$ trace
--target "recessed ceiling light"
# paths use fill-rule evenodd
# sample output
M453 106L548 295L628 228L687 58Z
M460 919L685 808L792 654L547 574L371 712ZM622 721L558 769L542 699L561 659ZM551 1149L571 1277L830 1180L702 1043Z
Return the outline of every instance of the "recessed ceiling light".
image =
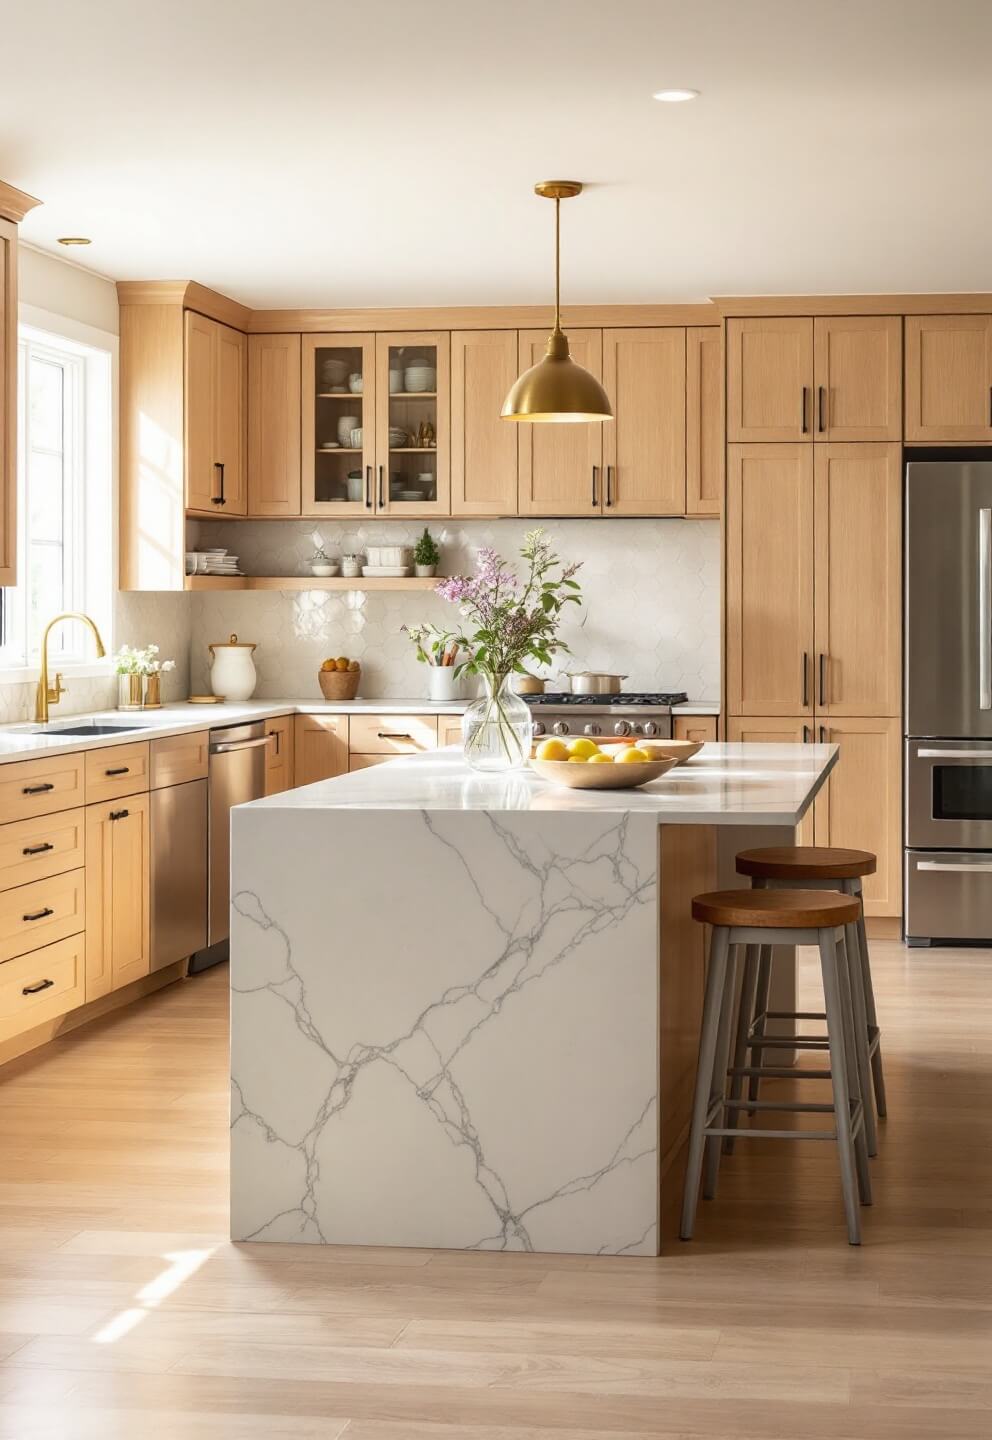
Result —
M85 246L92 243L90 238L75 236L68 236L64 237L58 237L58 244L65 246Z
M698 90L686 88L670 88L654 92L653 98L659 101L671 103L678 103L692 100L698 97L700 93Z

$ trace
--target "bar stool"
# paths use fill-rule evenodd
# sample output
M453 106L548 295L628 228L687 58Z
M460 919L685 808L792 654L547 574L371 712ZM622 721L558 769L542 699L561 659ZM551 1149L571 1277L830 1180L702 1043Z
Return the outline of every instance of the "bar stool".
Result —
M704 1197L715 1195L723 1139L735 1136L796 1140L834 1140L837 1145L849 1243L860 1244L859 1202L871 1204L871 1191L860 1084L855 1055L853 1014L845 946L845 927L856 924L859 908L856 898L835 892L757 889L699 894L692 901L693 918L712 927L690 1134L680 1233L683 1240L691 1239L705 1159ZM727 1094L728 1062L736 997L736 968L740 948L777 944L818 946L824 986L833 1104L741 1099ZM740 1109L834 1114L834 1130L736 1129L736 1117ZM729 1070L731 1080L775 1072L775 1067L735 1066Z
M876 872L876 856L870 852L834 847L785 846L750 849L737 854L736 870L751 879L753 887L837 891L857 898L859 908L856 923L847 927L845 935L850 972L858 1066L865 1105L865 1124L869 1155L877 1154L877 1130L875 1115L886 1117L886 1100L878 1024L864 919L862 877ZM824 1037L773 1037L761 1046L769 1020L824 1020L824 1012L767 1012L771 964L771 947L762 947L756 966L745 964L740 1011L750 1017L746 1031L739 1022L734 1064L741 1064L740 1047L752 1047L756 1064L761 1067L764 1048L827 1049ZM760 1076L751 1077L748 1096L758 1099Z

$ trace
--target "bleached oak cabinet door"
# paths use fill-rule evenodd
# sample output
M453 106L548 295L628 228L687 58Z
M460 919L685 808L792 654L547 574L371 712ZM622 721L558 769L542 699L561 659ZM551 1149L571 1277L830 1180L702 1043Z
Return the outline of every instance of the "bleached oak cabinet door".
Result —
M295 715L294 730L294 776L296 786L302 786L348 773L348 743L349 721L347 716L327 714Z
M516 425L519 447L519 514L539 516L587 516L601 513L605 490L603 470L603 426L597 423L560 424L522 423ZM574 360L602 382L603 334L599 329L569 330L570 353ZM539 363L546 353L547 330L519 331L518 367L521 372Z
M214 458L223 505L217 507L220 514L226 516L247 514L247 336L223 324L215 324L214 363L216 376Z
M901 840L901 720L897 717L831 718L817 725L817 740L839 745L839 760L815 802L815 845L867 849L877 855L877 873L864 879L865 913L870 916L899 916L902 912Z
M730 715L792 716L813 714L813 451L805 445L735 445L728 447L726 590L727 703Z
M806 317L730 319L727 323L727 435L730 442L772 442L813 441L813 319Z
M216 515L223 513L214 452L216 389L214 322L192 311L184 313L184 416L186 508Z
M301 512L301 337L297 334L252 334L248 339L248 515L264 517L298 516Z
M376 338L375 431L376 466L375 513L417 519L450 515L450 334L442 332L377 333ZM433 368L435 379L433 390L407 390L407 372L412 366ZM433 432L433 443L423 444L428 426Z
M603 512L607 517L648 516L683 516L686 512L686 332L683 328L620 329L603 331L603 380L614 409L614 419L602 425L606 473Z
M265 795L271 795L281 793L294 787L295 781L294 752L295 718L292 714L270 718L264 722L266 737L268 741L265 754Z
M724 351L722 330L718 327L692 327L686 330L686 515L719 518L723 507L725 474L725 416Z
M985 443L992 441L992 316L984 315L906 316L905 394L906 398L905 435L906 442L962 442Z
M727 742L735 742L788 745L810 743L814 741L814 728L810 718L803 717L757 716L739 717L731 716L726 720ZM812 845L814 841L814 807L809 808L796 830L796 843L800 845Z
M716 715L705 716L675 715L673 719L673 739L704 743L717 741L718 719Z
M304 334L301 343L301 456L303 516L371 517L374 507L376 386L375 335L367 333Z
M815 440L871 442L899 441L902 434L902 319L898 316L861 316L853 317L817 317L814 322L814 434Z
M815 447L814 492L815 563L814 568L815 708L819 716L899 716L901 709L901 453L900 445L842 444Z
M451 511L452 515L504 516L517 514L518 486L517 423L499 418L503 403L517 376L517 332L512 330L452 331L451 336Z
M16 267L17 249L17 225L0 216L0 586L13 586L16 582L17 523L16 515L17 481L17 380L18 376Z
M148 793L86 807L86 1001L92 1000L148 974L150 959L150 803Z

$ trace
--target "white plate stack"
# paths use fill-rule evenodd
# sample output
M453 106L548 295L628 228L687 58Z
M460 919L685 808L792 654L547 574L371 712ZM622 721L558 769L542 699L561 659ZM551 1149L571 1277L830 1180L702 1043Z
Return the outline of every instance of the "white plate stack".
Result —
M240 570L238 564L239 557L231 554L225 549L219 549L215 548L201 553L200 560L196 573L211 575L230 575L234 576L244 574Z

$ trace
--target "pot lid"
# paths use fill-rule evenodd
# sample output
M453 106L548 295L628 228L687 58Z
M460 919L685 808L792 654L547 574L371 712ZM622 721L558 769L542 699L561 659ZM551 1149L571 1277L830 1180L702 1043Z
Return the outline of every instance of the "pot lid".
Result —
M240 642L236 633L232 633L227 642L218 642L210 643L207 648L212 652L221 648L246 648L252 651L257 647L256 642Z

